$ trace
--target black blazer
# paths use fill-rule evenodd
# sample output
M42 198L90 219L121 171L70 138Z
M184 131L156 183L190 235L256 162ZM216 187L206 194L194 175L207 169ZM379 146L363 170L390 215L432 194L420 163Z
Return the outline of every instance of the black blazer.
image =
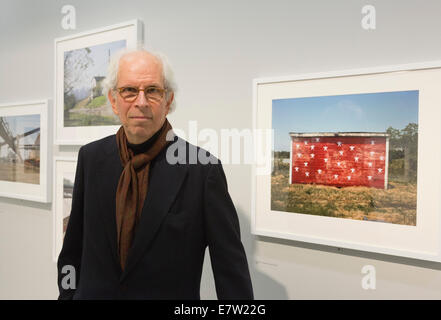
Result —
M124 272L120 268L117 250L115 208L115 197L118 181L123 169L120 161L115 135L85 145L79 150L71 213L58 263L58 273L59 299L200 299L200 284L205 248L209 249L218 299L253 299L253 292L246 257L241 241L237 213L228 192L226 179L221 164L181 164L169 164L165 155L179 149L182 163L182 150L187 151L187 157L193 151L206 153L202 150L175 136L175 141L162 151L151 164L148 192ZM62 273L63 266L74 266L76 273L76 289L62 289L63 277L71 273Z

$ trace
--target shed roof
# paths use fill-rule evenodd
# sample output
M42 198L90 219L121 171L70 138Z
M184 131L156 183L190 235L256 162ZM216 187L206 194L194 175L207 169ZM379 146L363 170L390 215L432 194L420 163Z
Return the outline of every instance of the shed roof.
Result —
M291 132L288 134L292 137L387 137L391 136L387 133L383 132L313 132L303 133L295 132Z

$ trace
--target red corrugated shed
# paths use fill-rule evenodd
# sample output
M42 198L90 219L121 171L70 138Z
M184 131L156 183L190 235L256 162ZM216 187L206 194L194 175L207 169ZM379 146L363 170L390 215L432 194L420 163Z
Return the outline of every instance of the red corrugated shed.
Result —
M341 187L348 186L363 186L387 189L388 153L388 134L384 133L290 133L292 143L291 148L291 154L290 183L316 184L329 185Z

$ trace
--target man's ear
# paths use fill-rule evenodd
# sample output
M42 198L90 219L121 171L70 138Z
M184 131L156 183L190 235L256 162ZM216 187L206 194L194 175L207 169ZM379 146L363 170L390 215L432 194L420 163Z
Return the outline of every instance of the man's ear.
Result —
M112 90L109 90L108 93L108 100L110 101L112 108L113 111L115 115L118 115L119 114L118 111L116 104L116 100L112 93Z
M170 107L174 99L174 92L171 92L170 96L167 102L166 109L166 113L167 115L170 111Z

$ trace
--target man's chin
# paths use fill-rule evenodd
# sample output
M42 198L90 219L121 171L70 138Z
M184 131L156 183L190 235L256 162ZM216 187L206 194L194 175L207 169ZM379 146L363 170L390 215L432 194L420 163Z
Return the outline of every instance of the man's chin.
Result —
M129 130L129 134L128 135L126 130L126 133L127 137L130 143L139 144L144 142L154 135L155 131L150 128L146 129L147 128L137 127L136 128L132 128Z

